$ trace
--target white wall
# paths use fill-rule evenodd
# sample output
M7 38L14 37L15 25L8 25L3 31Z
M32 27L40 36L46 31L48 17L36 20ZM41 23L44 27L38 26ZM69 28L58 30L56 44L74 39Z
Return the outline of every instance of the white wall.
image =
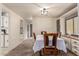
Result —
M33 17L33 22L32 20L33 28L33 32L37 33L35 34L40 34L42 30L43 31L52 32L57 32L56 23L56 18L44 17Z
M24 39L27 39L27 23L28 22L24 21Z
M14 48L22 42L23 42L24 38L23 40L23 35L20 35L20 19L22 19L22 18L12 11L6 7L4 5L0 4L0 9L4 8L2 9L4 9L9 13L10 17L10 27L9 31L10 29L9 34L9 44L8 48L0 48L0 53L1 51L0 55L4 55Z
M62 17L60 17L60 31L64 36L65 32L65 19Z

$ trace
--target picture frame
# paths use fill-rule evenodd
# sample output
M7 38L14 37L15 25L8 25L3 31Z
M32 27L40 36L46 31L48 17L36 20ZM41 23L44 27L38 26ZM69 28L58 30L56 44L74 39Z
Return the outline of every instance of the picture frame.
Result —
M20 34L23 34L23 20L20 20Z

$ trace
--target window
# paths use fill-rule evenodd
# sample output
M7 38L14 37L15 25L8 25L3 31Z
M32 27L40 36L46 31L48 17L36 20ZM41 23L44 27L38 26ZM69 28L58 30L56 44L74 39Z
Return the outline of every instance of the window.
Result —
M73 34L78 34L78 17L73 17L75 18L68 19L66 20L65 25L65 33L69 35L70 33L70 35Z
M66 34L73 34L74 32L74 26L73 19L70 19L66 21Z

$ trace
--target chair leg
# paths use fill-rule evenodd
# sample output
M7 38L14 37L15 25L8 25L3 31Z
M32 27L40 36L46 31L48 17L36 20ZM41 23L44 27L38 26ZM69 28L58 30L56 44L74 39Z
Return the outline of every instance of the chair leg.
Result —
M40 49L39 53L41 57L42 55L42 51Z
M39 52L40 56L43 56L44 54L44 49L41 49Z
M40 53L40 56L44 55L43 54L43 49L41 49L39 53Z

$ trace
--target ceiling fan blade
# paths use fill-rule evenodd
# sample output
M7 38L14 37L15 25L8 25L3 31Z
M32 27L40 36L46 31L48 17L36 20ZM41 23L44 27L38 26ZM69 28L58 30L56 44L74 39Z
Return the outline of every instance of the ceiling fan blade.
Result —
M46 9L54 8L54 6L51 6Z
M36 3L34 3L34 5L40 8L44 8L42 7Z
M51 5L49 6L45 6L45 7L40 4L35 3L33 4L40 8L45 8L48 9L53 8L55 7Z

